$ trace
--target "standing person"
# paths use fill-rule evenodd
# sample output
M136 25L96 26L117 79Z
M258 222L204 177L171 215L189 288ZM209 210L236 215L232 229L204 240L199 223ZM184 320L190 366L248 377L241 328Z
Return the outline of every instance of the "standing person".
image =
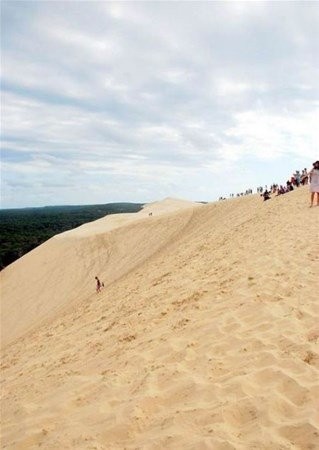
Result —
M309 174L310 184L311 201L310 208L311 206L312 208L313 204L315 193L317 194L317 206L319 206L319 161L317 161L313 163L313 167L310 171Z
M101 292L101 283L98 277L96 276L95 275L96 285L96 291L97 293Z
M295 184L298 188L300 185L300 179L301 181L300 171L298 170L297 169L294 175L293 175L295 179Z
M302 171L301 183L304 185L308 184L308 173L306 168L305 167Z

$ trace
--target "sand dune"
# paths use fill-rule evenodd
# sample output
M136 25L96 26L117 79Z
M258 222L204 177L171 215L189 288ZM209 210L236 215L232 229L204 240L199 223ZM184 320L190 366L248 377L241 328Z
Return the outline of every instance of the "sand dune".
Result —
M55 236L11 265L1 272L2 304L2 344L7 344L45 320L50 319L67 307L89 297L94 291L94 278L97 274L108 285L121 277L133 268L144 262L172 239L175 234L180 232L191 216L193 209L201 204L174 199L167 199L148 205L139 213L111 215ZM185 210L185 214L174 217L175 212ZM167 213L173 213L172 217L167 217ZM153 216L149 217L151 211Z
M3 308L2 317L4 347L2 363L3 398L2 447L8 449L150 449L315 449L319 447L319 359L318 352L319 208L307 208L307 189L301 189L264 203L256 196L205 205L186 203L170 199L151 205L136 215L105 218L54 238L7 268L2 275ZM107 285L101 294L95 294L92 279L98 273Z

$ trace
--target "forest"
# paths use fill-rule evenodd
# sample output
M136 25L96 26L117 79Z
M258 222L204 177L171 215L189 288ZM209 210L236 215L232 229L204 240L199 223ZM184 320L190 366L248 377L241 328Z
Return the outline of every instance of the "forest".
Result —
M132 213L140 211L144 205L139 203L108 203L110 204L94 205L64 206L53 206L33 208L11 209L4 209L0 210L0 270L1 270L25 254L55 235L74 228L86 223L100 218L110 214L127 213Z

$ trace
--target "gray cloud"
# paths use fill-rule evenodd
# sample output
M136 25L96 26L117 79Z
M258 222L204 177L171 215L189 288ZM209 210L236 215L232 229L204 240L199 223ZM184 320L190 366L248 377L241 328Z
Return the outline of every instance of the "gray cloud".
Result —
M265 157L293 169L302 152L307 161L316 157L318 133L314 122L318 119L318 40L319 8L315 2L272 3L267 2L32 2L5 2L2 7L3 98L2 104L4 202L4 206L31 205L37 202L61 203L57 195L74 203L126 200L139 201L154 200L163 194L208 200L223 193L224 173L228 173L241 189L241 182L234 173L239 164L247 164L247 157L254 168L246 179L247 183L256 181L253 174ZM44 196L45 182L51 194ZM18 190L21 182L30 189Z

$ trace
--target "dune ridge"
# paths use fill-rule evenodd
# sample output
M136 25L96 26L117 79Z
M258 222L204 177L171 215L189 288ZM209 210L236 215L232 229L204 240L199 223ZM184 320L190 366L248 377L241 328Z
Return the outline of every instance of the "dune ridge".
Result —
M319 442L318 396L319 392L318 313L319 208L307 209L307 189L300 189L263 203L258 195L205 205L174 208L170 199L163 205L158 204L161 215L134 220L103 235L72 237L72 233L59 237L59 252L68 255L59 260L64 271L54 274L51 283L59 283L60 306L48 308L45 323L38 319L36 308L28 318L29 327L11 330L17 317L12 315L23 299L19 298L2 315L8 344L3 351L2 369L3 377L3 448L26 449L42 447L48 449L243 449L316 449ZM83 284L69 302L70 292L73 288L68 266L90 277L100 267L103 257L107 262L104 271L107 287L98 295L92 292L92 283ZM28 274L24 259L4 275L14 281L19 266L18 279ZM86 260L85 251L96 263L81 268L80 259ZM6 301L15 295L13 286L7 280ZM82 243L77 253L70 249L74 241ZM56 295L46 298L47 303L59 301ZM110 255L99 251L102 246L112 250ZM32 304L31 287L27 301ZM59 287L52 285L52 294ZM40 253L48 250L41 246Z

